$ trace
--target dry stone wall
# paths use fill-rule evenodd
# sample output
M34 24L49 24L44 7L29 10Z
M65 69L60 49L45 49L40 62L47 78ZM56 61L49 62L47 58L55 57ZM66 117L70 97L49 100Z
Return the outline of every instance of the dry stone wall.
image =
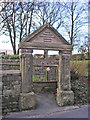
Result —
M19 59L2 59L2 70L20 70L20 64Z
M11 73L7 72L9 73L5 72L7 73L2 74L2 102L2 109L3 115L8 113L10 112L17 111L21 110L19 108L20 90L21 92L21 74L19 73L15 73L9 72ZM34 60L33 65L34 63L33 71L33 75L37 77L38 75L41 80L41 75L42 77L46 75L46 70L45 70L48 65L52 65L49 67L51 68L51 72L49 73L49 77L50 79L49 80L56 80L56 74L57 66L53 66L53 64L55 64L53 60L51 61L53 62L49 62L52 60ZM49 81L48 81L49 83L43 82L42 84L42 82L38 84L38 82L33 82L33 91L38 92L42 91L43 90L47 91L49 90L53 90L55 91L57 87L57 83L55 82L50 83ZM8 70L6 71L11 70L9 71L14 70L18 70L20 69L19 60L17 59L3 59L2 62L2 70ZM43 65L42 67L40 66Z
M57 69L58 63L58 59L34 59L33 62L33 77L34 75L33 79L35 79L35 81L39 81L41 79L45 81L46 81L47 77L46 70L47 67L49 66L51 70L48 74L49 80L56 80ZM2 66L2 70L20 70L20 64L19 59L3 59L2 62L3 63Z
M19 98L20 92L21 78L21 74L19 73L15 74L9 73L10 74L6 74L2 75L2 84L3 82L2 89L2 110L3 114L5 114L12 111L19 111Z

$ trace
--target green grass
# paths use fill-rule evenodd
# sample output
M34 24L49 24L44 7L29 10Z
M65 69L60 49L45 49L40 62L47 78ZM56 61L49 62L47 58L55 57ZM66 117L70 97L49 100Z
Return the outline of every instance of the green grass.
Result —
M75 72L77 74L81 76L86 76L87 78L88 74L88 65L90 65L90 60L81 60L83 61L73 60L75 61L71 61L70 64L71 70Z
M21 57L18 55L0 55L1 58L6 59L19 59Z
M0 58L7 59L19 59L20 57L20 55L0 55ZM33 56L34 59L39 59L39 57L37 56Z
M39 76L39 77L35 75L33 75L32 78L33 82L38 81L47 81L47 80L46 76Z

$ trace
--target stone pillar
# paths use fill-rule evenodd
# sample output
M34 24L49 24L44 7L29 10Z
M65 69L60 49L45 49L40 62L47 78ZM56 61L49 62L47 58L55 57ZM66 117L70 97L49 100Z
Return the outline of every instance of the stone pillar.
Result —
M22 53L22 61L21 68L22 80L22 84L21 89L22 93L27 93L32 91L32 75L33 63L33 59L32 52L34 52L30 49L23 49L21 55Z
M20 73L22 69L22 56L20 54Z
M22 49L21 52L21 68L20 66L21 71L20 69L22 77L21 87L20 102L20 110L30 109L34 107L35 105L35 96L33 92L32 91L32 76L33 62L33 58L32 54L33 50L31 49Z
M48 50L44 50L44 58L48 58Z
M71 91L70 76L70 56L71 52L69 51L60 51L59 54L59 59L58 74L58 79L57 77L58 80L57 85L58 83L57 94L57 99L56 97L58 105L62 106L65 105L73 104L74 100L74 95L73 91Z

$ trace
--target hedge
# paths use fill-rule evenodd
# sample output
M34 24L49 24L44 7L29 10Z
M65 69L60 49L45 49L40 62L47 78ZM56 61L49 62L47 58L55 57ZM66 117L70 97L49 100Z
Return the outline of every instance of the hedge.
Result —
M18 55L1 55L0 58L9 59L19 59L21 57Z

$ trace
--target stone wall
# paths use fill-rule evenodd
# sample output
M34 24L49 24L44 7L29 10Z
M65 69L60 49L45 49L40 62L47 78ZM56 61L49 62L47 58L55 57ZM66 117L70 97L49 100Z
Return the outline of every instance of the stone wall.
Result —
M12 111L19 111L19 104L20 88L21 78L21 74L19 73L11 74L13 73L7 73L9 74L4 74L1 76L0 74L0 77L2 77L2 83L3 81L2 88L2 94L3 92L2 97L3 95L2 100L2 104L3 102L2 109L3 113L5 114ZM40 61L38 60L34 60L33 64L35 65L33 71L34 71L33 74L40 77L41 74L41 76L45 75L45 68L49 66L50 66L51 70L51 72L49 73L50 77L51 75L50 80L55 80L56 73L55 73L57 68L58 63L56 59L54 62L54 59L50 60L52 59L46 60L48 59L42 60L44 59L40 59ZM83 83L83 80L71 80L72 90L74 91L75 97L75 104L84 103L86 103L88 99L87 98L88 95L87 94L88 89L86 87L86 83L88 87L88 84L85 78L84 82ZM35 92L39 92L43 90L45 91L49 91L51 90L56 91L57 86L57 82L55 81L49 81L47 82L33 82L33 91ZM20 65L19 67L19 60L16 60L12 59L14 60L3 59L3 65L2 63L3 69L4 71L7 68L9 69L6 70L10 70L10 67L7 66L13 65L12 66L12 69L16 70L15 69L13 66L16 65L17 65L19 69ZM6 68L5 67L4 65L6 64ZM1 94L1 90L0 88L0 92ZM42 68L41 66L42 64ZM52 77L53 75L53 79ZM55 74L55 77L54 75Z
M41 79L45 81L46 81L47 77L46 68L49 66L51 70L48 74L49 81L50 80L56 80L57 68L58 64L58 60L53 58L49 59L34 59L33 62L33 80L35 81L39 81ZM2 62L3 63L2 66L2 70L20 70L20 64L19 59L3 59Z
M57 81L49 81L47 82L33 82L33 91L35 92L39 92L44 91L47 92L45 91L49 92L47 91L51 92L49 91L56 92L57 85Z
M19 98L20 92L21 78L21 74L20 73L14 74L10 73L8 74L3 74L2 77L2 84L3 82L2 87L2 110L3 114L5 114L12 111L19 111Z
M43 81L47 81L47 75L46 68L49 66L34 66L33 69L33 81L40 81L40 79ZM56 80L57 66L50 66L50 70L51 69L49 73L48 74L48 81L52 80Z
M19 59L2 59L2 70L20 70L20 64Z
M3 82L2 89L2 109L3 115L8 113L11 112L18 111L20 110L19 107L20 91L21 89L20 90L21 84L21 75L20 73L16 73L14 74L10 73L8 74L3 74L2 77L2 84ZM33 82L33 91L36 92L47 91L51 91L55 92L57 87L57 83L56 81L53 81L49 82Z
M20 69L20 65L18 64L14 64L10 63L12 64L3 64L2 67L3 70L19 70Z
M19 71L19 73L15 72L14 73L10 70L19 70L20 69L19 60L17 59L18 60L14 59L16 60L12 59L14 60L3 59L2 62L3 62L2 66L2 70L7 70L6 73L4 72L2 75L2 84L3 82L2 87L2 109L3 115L8 113L11 112L15 111L19 111L19 104L21 83L21 75ZM51 76L49 80L56 80L56 75L57 65L53 66L53 63L50 63L50 60L45 60L46 63L44 63L44 60L38 61L40 60L34 60L33 65L34 63L33 72L33 76L39 77L41 80L41 76L43 79L44 75L46 78L46 70L45 70L50 64L51 72L50 71L49 76ZM33 91L35 92L39 92L43 90L46 91L51 90L56 91L57 86L57 82L55 81L49 82L49 81L47 82L33 82ZM11 72L7 72L9 69L10 71ZM42 67L40 66L43 65Z

